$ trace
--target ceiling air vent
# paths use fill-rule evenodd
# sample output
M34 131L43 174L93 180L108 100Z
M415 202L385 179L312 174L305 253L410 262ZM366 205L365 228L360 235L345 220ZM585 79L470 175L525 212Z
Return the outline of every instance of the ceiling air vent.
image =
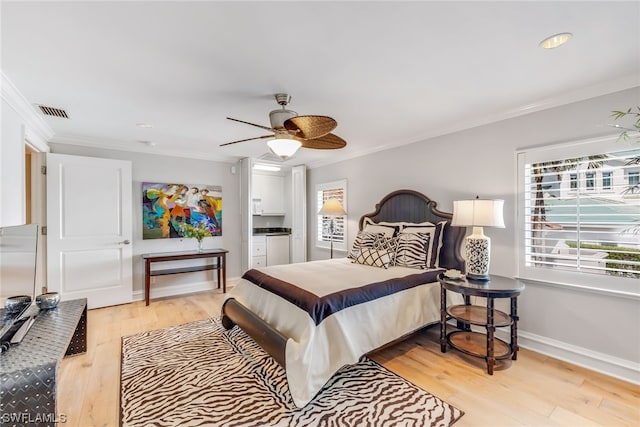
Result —
M40 110L44 115L61 118L65 118L67 119L69 118L66 111L62 109L47 106L41 105L37 105Z
M274 162L283 163L281 162L285 161L278 156L270 152L268 152L258 157L259 160L269 161Z

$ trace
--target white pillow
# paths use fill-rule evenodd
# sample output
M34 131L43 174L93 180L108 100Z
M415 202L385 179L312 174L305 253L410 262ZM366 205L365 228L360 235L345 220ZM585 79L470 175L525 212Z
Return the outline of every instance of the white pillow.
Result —
M382 234L386 237L393 237L393 236L395 232L395 228L381 225L373 224L369 224L365 226L364 230L365 232Z
M401 223L388 223L386 222L376 223L368 217L365 217L363 224L364 225L363 230L364 231L372 233L382 233L386 237L393 237L396 233L401 227Z

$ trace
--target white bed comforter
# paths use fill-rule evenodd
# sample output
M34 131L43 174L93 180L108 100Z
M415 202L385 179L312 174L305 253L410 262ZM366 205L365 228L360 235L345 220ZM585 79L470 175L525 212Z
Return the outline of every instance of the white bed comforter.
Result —
M331 315L316 325L308 313L290 302L242 278L226 297L235 299L288 338L285 355L286 373L291 395L296 406L303 407L311 400L336 371L345 365L356 363L362 355L421 327L440 320L440 289L437 282L414 287L364 303L345 308ZM349 259L344 258L261 268L260 271L304 289L320 297L340 291L403 276L417 274L415 269L396 267L385 269L351 263Z

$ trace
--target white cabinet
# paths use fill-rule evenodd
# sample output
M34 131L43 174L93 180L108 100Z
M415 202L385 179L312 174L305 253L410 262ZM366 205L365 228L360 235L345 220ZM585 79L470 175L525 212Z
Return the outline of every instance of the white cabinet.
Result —
M267 252L267 265L270 266L272 265L289 264L290 260L290 256L289 252L290 248L290 235L274 235L272 236L266 236Z
M252 190L253 214L272 215L284 215L286 211L285 200L285 181L284 176L254 173L252 176Z
M290 262L289 248L290 244L290 235L275 235L271 236L252 236L252 247L251 268L257 268L274 265L287 264Z
M266 267L267 263L266 259L267 249L266 236L252 236L252 251L251 264L252 268Z

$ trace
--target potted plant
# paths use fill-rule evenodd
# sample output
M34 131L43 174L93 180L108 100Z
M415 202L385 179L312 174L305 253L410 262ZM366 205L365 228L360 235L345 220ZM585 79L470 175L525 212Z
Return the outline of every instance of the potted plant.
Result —
M198 251L202 253L202 242L205 237L211 236L211 232L202 224L195 226L191 224L183 224L182 228L183 236L190 238L195 238L198 242Z

